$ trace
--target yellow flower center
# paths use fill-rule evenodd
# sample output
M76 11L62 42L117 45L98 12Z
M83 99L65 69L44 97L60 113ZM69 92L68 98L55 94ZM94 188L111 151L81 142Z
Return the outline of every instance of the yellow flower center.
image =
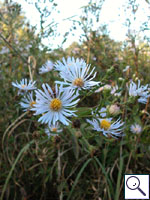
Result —
M80 78L78 78L73 81L73 85L80 87L82 87L84 84L83 80Z
M50 102L50 108L55 111L57 111L61 109L62 107L62 103L59 99L55 98Z
M27 86L25 85L21 85L22 88L25 88Z
M103 119L100 123L101 128L105 129L103 130L108 130L110 128L111 124L110 122L104 119L104 121Z
M57 132L57 128L52 128L52 132Z
M30 107L34 107L34 103L35 105L36 103L37 102L34 101L30 102Z

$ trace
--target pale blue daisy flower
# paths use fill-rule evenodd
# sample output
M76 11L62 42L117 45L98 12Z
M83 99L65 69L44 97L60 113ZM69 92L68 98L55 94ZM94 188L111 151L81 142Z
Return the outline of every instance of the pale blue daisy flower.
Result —
M95 71L95 66L89 73L90 69L90 66L85 64L86 63L82 60L81 62L77 60L75 60L77 61L69 66L72 66L68 68L68 64L65 69L63 66L61 71L60 69L60 73L59 73L62 79L63 77L64 81L56 81L56 83L64 85L68 89L77 89L77 91L81 90L82 89L89 89L94 86L99 84L100 82L91 81L95 78L96 74L96 71L92 77L92 73Z
M77 95L75 95L73 90L64 90L62 86L59 87L59 90L57 84L55 87L55 94L52 90L51 87L47 84L42 84L43 91L39 89L36 92L36 104L35 104L33 109L31 110L35 111L35 115L43 114L42 115L38 121L42 123L45 123L49 125L49 126L53 125L58 121L62 122L64 125L68 125L70 121L66 118L68 117L77 116L73 113L77 111L71 109L76 106L77 102L78 104L79 99L75 99L77 98Z
M93 111L92 112L91 114L97 116L95 117L99 117L99 116L103 118L106 117L107 113L107 109L104 107L102 107L99 111L97 108Z
M137 97L135 96L139 97L138 100L138 102L145 104L147 103L147 98L150 97L149 91L148 88L148 84L144 86L142 85L140 85L140 80L138 80L138 85L136 84L132 81L131 80L128 90L129 88L129 96Z
M67 60L64 58L62 58L62 62L58 61L56 63L54 66L56 71L60 71L65 70L66 72L66 69L69 69L75 66L82 66L83 68L86 67L87 67L87 66L84 60L82 59L78 59L80 58L75 59L74 57L68 57Z
M22 98L20 104L24 111L26 111L32 109L36 103L36 102L33 97L33 92L29 93L25 96L27 97Z
M45 132L49 137L52 136L58 136L60 132L62 132L63 129L60 128L60 125L57 121L55 125L52 125L47 128L45 128Z
M48 72L52 70L53 68L53 63L51 61L47 61L39 70L39 74L43 74Z
M138 134L142 132L142 127L138 124L135 124L131 125L130 129L132 133Z
M35 90L36 89L35 85L36 81L33 81L29 80L29 84L27 79L26 79L22 79L19 84L17 80L15 84L15 82L12 82L12 84L13 86L18 88L18 89L22 91L26 91Z
M95 119L91 120L87 120L87 122L91 124L93 126L93 130L95 130L99 132L102 132L104 136L109 137L111 136L115 138L120 137L124 135L122 132L123 131L123 127L124 123L119 119L117 121L113 122L112 123L112 118L97 118L97 120Z

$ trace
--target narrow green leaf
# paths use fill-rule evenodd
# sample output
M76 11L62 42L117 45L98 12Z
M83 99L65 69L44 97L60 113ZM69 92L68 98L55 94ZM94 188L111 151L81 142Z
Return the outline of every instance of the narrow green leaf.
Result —
M68 200L70 199L72 194L74 190L76 185L77 185L78 181L82 174L84 170L92 159L93 158L91 158L87 160L82 167L77 176L71 190L67 199Z
M3 199L4 195L5 192L10 179L13 172L17 163L21 157L24 152L28 150L27 149L31 146L29 145L33 144L34 140L33 140L27 144L22 148L17 157L13 164L9 173L5 182L2 192L0 199L1 200L5 199L4 198Z

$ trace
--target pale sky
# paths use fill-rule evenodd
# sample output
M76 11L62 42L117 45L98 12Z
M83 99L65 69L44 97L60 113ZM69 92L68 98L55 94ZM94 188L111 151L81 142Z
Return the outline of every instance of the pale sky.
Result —
M110 37L116 40L120 41L125 39L126 29L123 25L127 16L130 17L129 15L129 11L128 10L125 14L123 4L124 6L127 1L128 0L105 0L100 16L100 21L98 25L100 24L106 24L108 25L108 29L110 32ZM51 16L59 23L58 28L58 30L61 34L61 36L56 38L53 42L55 48L56 47L61 43L63 39L62 35L66 32L70 30L69 29L71 25L67 20L62 20L64 19L75 15L80 16L81 14L81 7L87 5L88 1L89 0L55 0L56 3L58 3L57 9L61 11L60 12L59 14L55 13L55 16ZM37 25L39 28L39 20L40 22L39 14L35 7L34 6L30 4L30 5L24 0L16 0L16 2L20 3L22 6L26 16L32 25ZM138 3L139 1L140 6L137 12L137 18L136 22L132 26L133 29L139 30L140 24L146 20L147 20L146 16L150 13L150 8L148 8L148 4L143 0L137 0ZM79 28L75 33L74 37L70 35L67 41L64 45L65 48L70 45L73 41L78 41L80 35L82 31ZM97 26L97 25L95 25L95 30ZM33 3L34 0L32 0ZM76 19L78 18L77 16Z

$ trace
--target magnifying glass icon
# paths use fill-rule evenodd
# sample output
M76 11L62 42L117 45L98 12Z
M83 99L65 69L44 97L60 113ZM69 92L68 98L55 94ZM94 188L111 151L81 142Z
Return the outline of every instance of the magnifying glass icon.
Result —
M146 195L142 189L140 187L140 181L138 177L134 176L130 176L126 181L126 185L130 190L134 190L138 189L145 197Z

